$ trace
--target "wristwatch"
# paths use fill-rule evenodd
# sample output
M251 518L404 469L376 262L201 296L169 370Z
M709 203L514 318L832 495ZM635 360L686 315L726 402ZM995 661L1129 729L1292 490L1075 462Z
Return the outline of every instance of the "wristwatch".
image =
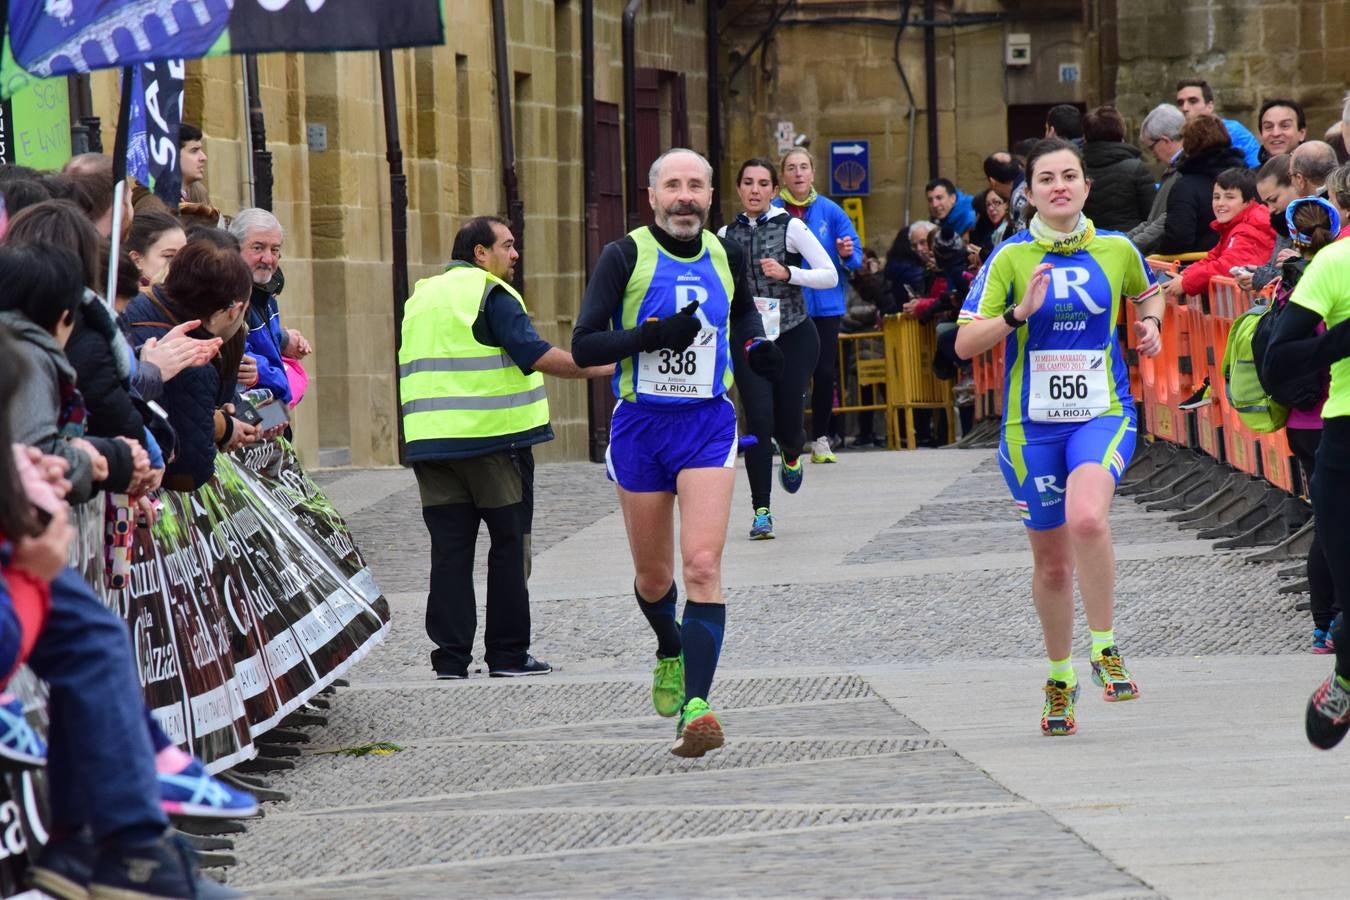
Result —
M1015 315L1016 306L1008 308L1004 313L1003 318L1004 322L1011 328L1016 329L1024 325L1026 321L1017 319Z

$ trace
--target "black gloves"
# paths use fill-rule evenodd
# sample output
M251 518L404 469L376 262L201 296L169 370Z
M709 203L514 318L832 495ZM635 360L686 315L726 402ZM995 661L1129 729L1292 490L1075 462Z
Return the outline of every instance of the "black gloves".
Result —
M690 347L702 328L702 322L694 316L700 301L694 300L675 315L662 319L648 321L642 324L640 334L642 352L652 352L663 349L675 351L682 351Z
M747 345L747 363L752 371L772 382L776 382L781 378L784 368L784 358L781 349L773 342L766 339L755 339Z

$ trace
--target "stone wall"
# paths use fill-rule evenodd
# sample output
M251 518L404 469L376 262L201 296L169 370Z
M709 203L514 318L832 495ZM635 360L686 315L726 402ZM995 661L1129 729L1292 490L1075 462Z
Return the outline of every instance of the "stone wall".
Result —
M394 464L397 460L397 381L395 375L388 173L377 54L365 53L260 56L259 71L268 142L274 158L274 209L286 232L283 266L288 284L280 299L285 323L310 335L317 352L305 362L311 374L309 393L295 413L297 444L306 463ZM568 344L584 286L584 216L581 147L581 3L577 0L506 0L514 139L526 224L524 238L525 297L542 337L565 348ZM490 0L463 0L449 5L445 46L394 52L404 167L409 182L409 282L440 272L449 257L454 234L468 216L506 213L500 156ZM215 204L228 214L247 204L248 135L239 58L228 57L190 63L184 119L202 125L209 160L207 181ZM703 6L680 0L646 0L637 30L637 65L686 73L690 139L695 148L707 143ZM538 448L540 460L585 459L588 451L588 415L585 383L547 379L556 441ZM596 0L596 99L622 104L621 19L624 0ZM112 147L118 95L115 74L95 75L95 109L103 119L105 147ZM318 124L327 128L327 150L309 151L305 128Z
M1119 68L1114 75L1114 90L1122 110L1137 120L1154 105L1174 100L1173 84L1182 77L1205 77L1216 91L1216 110L1227 117L1238 118L1257 132L1256 114L1264 98L1275 96L1291 97L1303 104L1308 115L1309 137L1320 138L1326 127L1340 118L1343 97L1350 84L1350 0L1141 0L1110 0L1116 11Z

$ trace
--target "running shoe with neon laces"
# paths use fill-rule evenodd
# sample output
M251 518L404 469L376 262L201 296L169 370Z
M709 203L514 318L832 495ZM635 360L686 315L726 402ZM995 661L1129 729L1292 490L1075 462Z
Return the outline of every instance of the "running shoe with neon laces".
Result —
M778 473L779 483L787 493L796 493L801 487L804 476L804 468L800 456L790 465L781 456Z
M1305 720L1305 730L1309 742L1320 749L1330 749L1338 744L1350 728L1350 695L1334 673L1318 687L1309 700Z
M836 463L837 459L831 447L830 441L827 436L821 436L811 443L811 460L813 464L832 463Z
M1123 659L1115 645L1105 649L1100 656L1091 659L1092 677L1094 683L1103 689L1103 699L1109 702L1124 701L1134 699L1139 695L1139 689L1131 674L1124 664Z
M246 818L258 815L257 801L252 795L214 778L208 774L200 761L194 757L186 767L176 774L162 773L158 775L162 808L170 815L206 818Z
M769 540L775 538L773 520L768 508L761 507L756 509L755 514L749 536L751 540Z
M0 705L0 759L28 767L41 767L46 765L47 748L42 739L28 722L24 713L24 704L22 699L16 697Z
M653 673L651 695L653 706L659 715L670 718L679 714L684 704L685 699L683 654L671 657L659 658Z
M686 703L677 722L676 741L671 750L672 754L685 758L694 758L701 757L710 751L721 747L724 743L724 736L720 720L712 710L706 701L700 698L691 698Z
M1048 679L1044 688L1046 697L1041 722L1041 731L1044 736L1066 736L1076 733L1076 721L1074 711L1074 705L1079 693L1080 686L1076 683L1071 689L1065 682Z
M1311 651L1313 654L1324 655L1334 653L1334 644L1330 637L1330 628L1323 630L1316 627L1313 629Z

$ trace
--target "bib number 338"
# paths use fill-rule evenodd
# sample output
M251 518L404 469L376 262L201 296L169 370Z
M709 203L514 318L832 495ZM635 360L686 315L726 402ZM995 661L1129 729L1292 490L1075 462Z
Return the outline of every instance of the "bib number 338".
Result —
M716 367L717 330L704 327L691 346L682 351L664 349L639 354L638 392L654 396L708 398L713 397L713 378Z
M1100 350L1068 351L1033 351L1029 354L1030 382L1028 410L1030 420L1039 422L1066 423L1086 421L1108 412L1111 402L1110 385L1107 378L1105 352Z

